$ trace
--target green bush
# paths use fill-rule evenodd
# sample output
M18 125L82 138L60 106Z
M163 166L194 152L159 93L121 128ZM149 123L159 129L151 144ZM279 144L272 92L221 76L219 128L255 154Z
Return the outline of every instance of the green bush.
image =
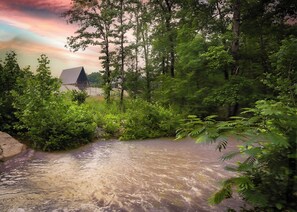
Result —
M168 136L174 136L179 123L179 116L174 113L171 108L167 109L158 104L154 104L141 100L137 99L132 101L128 102L126 114L126 118L123 124L123 131L120 139L125 140L141 139Z
M214 120L215 116L206 117L204 121L194 116L190 116L188 121L184 124L182 130L179 131L179 137L190 136L197 139L197 142L217 142L217 149L222 150L228 146L228 138L233 137L237 138L238 142L242 144L238 150L233 150L222 156L222 160L229 160L240 154L245 159L233 165L226 166L226 169L237 173L236 176L226 179L223 183L221 189L210 198L210 203L217 204L228 198L232 197L234 191L238 192L241 196L250 206L255 207L250 211L295 211L297 204L297 153L297 109L286 105L281 102L261 100L257 102L254 108L247 109L243 112L241 117L234 117L230 121L218 122Z
M86 99L88 96L88 95L86 91L82 91L72 90L72 101L75 101L79 103L77 104L81 104L84 103Z
M28 108L17 114L21 121L18 126L26 130L23 134L32 142L32 146L45 151L69 149L91 141L97 124L95 123L92 115L84 105L78 105L72 102L65 100L65 97L61 96L57 97L57 96L43 102L44 104L39 110L33 111Z
M96 124L92 113L87 105L79 105L75 102L72 102L66 94L60 94L59 89L60 85L58 79L52 78L48 67L49 61L45 55L42 55L39 60L39 66L37 70L37 74L22 80L18 80L18 87L24 88L12 91L14 99L13 105L16 110L15 114L19 121L14 127L18 130L20 134L24 136L31 141L32 146L45 151L66 149L78 146L80 144L91 141L96 127Z
M116 137L118 137L120 134L122 126L122 120L124 119L125 115L125 114L120 111L118 106L116 102L108 103L108 105L105 101L101 101L95 98L89 97L86 101L86 105L88 105L89 109L94 113L94 117L99 128L103 129L104 132L102 136L105 138Z

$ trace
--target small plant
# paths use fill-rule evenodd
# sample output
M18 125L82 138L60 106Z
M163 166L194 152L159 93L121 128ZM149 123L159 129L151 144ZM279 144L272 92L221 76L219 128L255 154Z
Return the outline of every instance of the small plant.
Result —
M83 90L83 91L72 90L72 101L75 101L79 103L77 104L81 104L85 102L87 97L88 97L88 96L87 92Z

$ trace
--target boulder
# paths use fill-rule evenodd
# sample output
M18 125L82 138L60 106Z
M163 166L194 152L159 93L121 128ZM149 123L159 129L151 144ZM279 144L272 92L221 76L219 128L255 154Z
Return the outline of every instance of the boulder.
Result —
M23 144L19 142L8 134L0 131L0 161L4 161L11 157L12 157L20 153L26 149L26 146Z

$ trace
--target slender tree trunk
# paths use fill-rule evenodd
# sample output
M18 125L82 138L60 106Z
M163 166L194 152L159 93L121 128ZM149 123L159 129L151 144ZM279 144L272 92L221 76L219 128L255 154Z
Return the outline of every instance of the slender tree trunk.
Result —
M120 17L120 25L121 29L120 41L120 46L121 64L121 71L120 69L121 75L121 83L120 100L120 108L123 112L124 108L124 74L124 62L125 58L124 51L124 37L123 20L123 9L124 11L123 4L123 0L121 0L120 3L120 8L121 12Z
M136 19L136 25L137 23L136 28L136 40L135 55L135 72L138 74L139 73L138 64L139 63L138 58L139 52L138 48L139 42L139 20L137 16Z
M239 71L239 48L240 30L240 0L233 0L232 9L233 9L232 28L233 35L233 39L231 47L231 53L235 62L231 73L233 75L238 75Z
M170 76L173 77L175 76L175 49L174 45L173 30L171 26L172 12L172 2L169 1L171 0L165 0L167 10L165 16L165 24L168 35L169 44L170 54Z
M266 73L270 72L270 68L271 69L269 65L267 53L265 47L265 45L263 37L263 33L261 31L260 36L260 47L262 60L260 61L262 61L262 65L263 69Z
M163 54L162 53L161 59L162 57L161 66L162 74L165 75L166 74L165 65L165 58Z
M105 66L106 78L106 87L107 85L105 92L105 98L107 103L110 103L111 84L111 80L110 63L110 59L109 44L109 40L107 35L106 33L105 42L106 42L105 46L106 50L105 48L106 62Z
M220 30L221 34L225 34L226 32L225 22L224 17L221 10L219 2L216 2L216 7L218 11L220 23ZM228 67L224 67L223 74L224 72L224 78L227 82L229 79L229 72ZM222 40L222 42L224 46L224 47L226 51L229 47L228 48L226 40L223 35Z
M145 97L147 97L147 101L151 102L151 92L150 71L148 53L148 47L146 42L147 40L147 36L145 36L145 32L144 31L146 30L143 30L141 31L142 35L143 45L144 53L145 65L146 81L147 96Z
M231 71L231 75L236 76L239 74L239 50L240 42L240 14L241 4L240 0L233 0L232 5L233 12L232 25L233 39L231 47L231 53L233 57L234 61L234 63ZM230 105L229 110L229 117L237 115L237 114L239 110L239 102L235 102L234 105Z
M172 78L176 77L175 76L175 53L174 44L173 37L171 34L169 38L170 44L170 57L171 61L170 72ZM171 33L172 35L172 32Z
M169 15L169 16L166 20L166 29L167 33L169 33L168 35L170 56L170 76L173 77L175 76L174 70L175 68L175 53L174 42L173 38L172 29L170 23L171 15Z

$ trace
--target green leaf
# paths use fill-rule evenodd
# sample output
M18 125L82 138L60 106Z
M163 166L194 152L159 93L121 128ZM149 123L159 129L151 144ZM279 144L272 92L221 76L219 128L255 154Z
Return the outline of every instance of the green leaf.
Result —
M232 159L236 156L242 153L239 151L231 151L227 153L222 156L221 158L223 161L227 160L231 160Z

